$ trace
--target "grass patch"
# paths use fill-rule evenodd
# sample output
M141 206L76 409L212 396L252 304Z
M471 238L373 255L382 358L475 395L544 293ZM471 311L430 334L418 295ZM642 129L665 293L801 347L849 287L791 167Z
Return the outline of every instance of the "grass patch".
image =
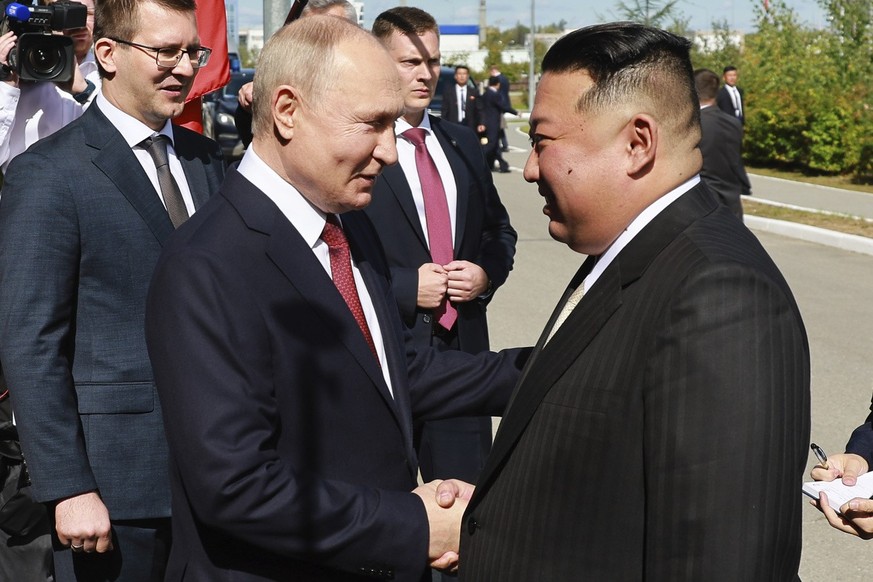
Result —
M828 214L791 209L756 202L753 198L743 197L743 208L746 215L793 222L849 234L873 238L873 222L862 219L836 214Z
M746 165L746 169L749 173L778 178L855 191L873 194L873 183L863 183L850 176L816 175L806 174L802 172L798 171Z

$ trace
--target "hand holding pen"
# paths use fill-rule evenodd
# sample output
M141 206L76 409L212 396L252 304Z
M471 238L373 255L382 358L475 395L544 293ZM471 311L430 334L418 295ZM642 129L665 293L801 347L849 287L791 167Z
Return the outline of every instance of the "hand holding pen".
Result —
M832 455L829 458L819 446L814 443L810 446L818 461L809 475L816 481L831 481L841 477L844 484L850 486L854 485L858 476L869 470L866 460L859 455L848 453Z

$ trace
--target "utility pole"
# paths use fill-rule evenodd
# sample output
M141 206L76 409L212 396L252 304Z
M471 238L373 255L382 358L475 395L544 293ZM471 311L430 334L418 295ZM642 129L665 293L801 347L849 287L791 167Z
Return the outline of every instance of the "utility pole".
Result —
M284 25L285 19L291 7L292 0L263 0L264 38L265 41L271 37L276 31Z
M530 36L529 59L529 73L528 90L529 100L528 107L532 111L536 90L536 80L535 76L536 66L535 39L535 0L531 0L531 19Z
M480 0L479 7L479 46L480 48L484 47L487 39L486 38L487 19L486 16L486 0Z

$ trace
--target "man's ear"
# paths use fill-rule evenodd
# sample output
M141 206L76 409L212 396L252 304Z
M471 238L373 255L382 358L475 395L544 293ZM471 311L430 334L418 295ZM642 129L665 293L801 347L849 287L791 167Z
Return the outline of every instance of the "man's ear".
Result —
M282 139L289 140L293 138L295 124L295 120L298 116L299 108L299 102L296 89L288 85L282 85L275 90L271 102L271 106L275 130Z
M651 115L639 113L635 115L630 119L625 127L627 142L628 163L627 172L629 176L637 176L651 169L657 149L659 136L659 128L655 119Z
M112 74L116 72L117 68L116 60L118 45L113 41L105 37L96 40L94 47L94 54L95 58L106 73Z

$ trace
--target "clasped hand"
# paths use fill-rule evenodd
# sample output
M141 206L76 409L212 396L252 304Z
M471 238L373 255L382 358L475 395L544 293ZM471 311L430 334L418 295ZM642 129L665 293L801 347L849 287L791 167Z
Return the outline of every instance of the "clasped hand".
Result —
M435 569L452 572L458 569L461 519L474 490L474 485L453 479L444 481L435 480L420 486L413 491L422 499L426 510L430 529L429 544L429 552L430 566Z

